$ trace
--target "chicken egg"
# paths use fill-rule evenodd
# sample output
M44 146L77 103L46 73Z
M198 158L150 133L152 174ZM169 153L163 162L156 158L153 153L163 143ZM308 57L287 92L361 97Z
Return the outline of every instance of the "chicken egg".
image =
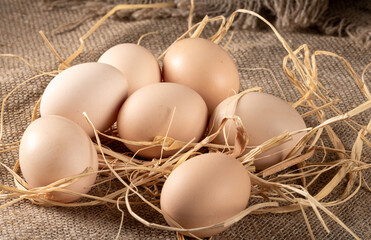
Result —
M179 41L170 46L163 60L163 78L165 82L172 82L185 85L193 89L203 97L208 107L210 115L217 105L226 98L238 92L240 85L238 70L231 56L220 46L206 39L200 38L188 38Z
M181 141L188 142L193 140L197 142L204 134L207 124L207 108L206 104L200 95L192 89L182 85L174 83L155 83L141 88L132 94L125 102L120 110L118 117L117 124L119 136L124 139L136 141L153 141L156 136L166 136ZM153 146L149 147L141 146L135 146L131 144L125 144L134 153L141 149L136 155L146 158L156 158L170 156L178 150L163 151L161 154L161 146Z
M88 193L96 179L98 165L97 154L91 140L81 127L72 121L60 116L49 115L38 119L31 123L25 131L21 139L19 151L19 159L21 171L26 181L31 188L43 187L61 179L78 175L88 168L92 170L92 174L83 177L65 188L72 191L80 193ZM79 196L72 194L52 191L45 196L51 200L62 202L72 202L78 200Z
M268 140L281 134L286 130L290 132L307 128L305 122L297 111L290 105L281 99L272 95L265 93L253 92L249 92L240 97L233 96L226 99L216 108L210 119L209 127L212 133L216 131L224 117L231 117L235 115L241 119L248 136L248 146L252 147L257 146ZM301 132L292 136L292 140L286 142L268 150L261 154L257 155L254 164L257 170L263 170L283 160L298 142L305 134L305 132ZM236 127L235 123L229 119L224 127L228 144L233 146L235 141ZM223 131L212 142L219 144L226 144ZM245 152L246 154L249 150L249 147Z
M94 137L94 131L83 115L85 111L97 130L103 131L110 127L116 120L118 112L122 104L127 97L127 81L124 75L114 67L103 63L83 63L71 67L63 71L50 81L43 94L40 105L40 110L41 116L54 115L59 115L70 119L78 124L87 132L90 137Z
M204 227L220 223L234 216L246 208L249 200L251 189L251 184L248 172L241 163L234 158L225 154L220 153L210 153L199 155L190 159L183 163L172 172L166 180L161 192L160 203L165 219L170 226L177 227L170 219L170 218L186 229ZM199 231L192 233L200 238L213 236L227 229L224 227Z
M99 58L98 62L105 63L113 66L120 70L125 76L128 81L128 95L131 95L133 92L142 87L149 84L161 82L161 73L159 65L157 60L151 52L145 48L139 45L130 43L126 43L120 44L114 46L109 49Z

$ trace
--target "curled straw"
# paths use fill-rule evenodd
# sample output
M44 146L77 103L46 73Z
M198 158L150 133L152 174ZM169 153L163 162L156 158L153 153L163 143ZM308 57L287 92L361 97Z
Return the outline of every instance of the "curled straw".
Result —
M329 231L319 209L329 216L357 239L357 235L328 210L329 207L344 203L356 195L363 183L371 190L364 180L363 171L371 167L361 160L364 144L371 148L370 142L366 137L371 131L371 119L365 127L350 118L371 108L371 95L364 79L365 73L370 64L364 70L360 79L349 63L342 57L328 51L317 51L311 54L306 43L293 51L276 29L264 18L252 11L240 9L232 14L228 20L222 16L211 18L207 16L200 22L192 25L192 18L188 18L189 28L175 42L188 36L199 37L206 25L212 22L220 21L220 26L210 40L219 44L229 31L236 14L249 14L259 18L271 28L288 54L283 60L283 70L293 86L301 93L302 97L293 103L293 107L303 106L307 110L302 117L315 116L320 124L300 131L308 131L285 160L259 173L251 173L253 187L252 198L263 199L271 202L251 206L239 214L219 224L202 228L207 229L228 225L238 221L247 214L282 213L301 210L312 240L314 235L305 211L308 206L312 209L325 229ZM131 209L132 204L147 204L161 214L166 215L153 203L158 202L159 192L167 176L177 167L189 158L206 150L213 151L224 150L236 157L248 169L254 172L253 162L259 160L259 154L290 139L293 133L285 132L267 141L259 146L253 146L249 153L242 155L248 139L238 117L224 118L215 134L210 134L198 143L186 143L162 136L157 137L151 142L136 142L118 138L113 134L101 133L95 130L96 138L96 148L100 155L99 179L94 188L106 187L106 183L120 185L119 191L108 188L103 196L88 194L73 193L63 188L82 177L92 173L88 169L79 175L64 179L42 188L30 189L25 181L17 174L19 167L18 161L13 170L1 163L4 168L13 175L17 188L0 184L0 199L11 199L4 204L0 208L4 208L24 199L28 199L37 204L69 207L98 205L112 203L121 211L120 205L125 205L131 215L144 224L150 227L192 233L201 229L174 228L147 222ZM327 90L321 83L317 75L318 68L316 58L320 55L336 58L341 61L368 101L345 113L335 106L339 99L331 99ZM83 51L85 41L106 19L117 11L124 9L173 6L173 3L137 5L119 5L106 14L84 35L80 38L80 47L64 61L41 31L42 36L51 50L61 62L58 71L41 72L21 84L25 84L41 76L54 74L70 66L72 61ZM146 161L139 160L132 156L113 151L99 138L139 145L146 147L161 146L165 149L180 149L174 156ZM223 127L227 121L234 121L239 126L236 146L223 146L210 143L217 135L223 132ZM337 122L343 122L352 131L358 133L351 150L345 149L342 141L330 126ZM60 191L83 196L85 201L67 204L51 201L46 195L52 191ZM308 187L315 185L320 176L334 169L338 171L314 196L309 193ZM323 201L347 175L347 185L339 198L330 202ZM0 154L18 149L19 142L0 145ZM3 120L6 101L21 85L18 85L2 102L0 137L3 133ZM325 158L328 151L335 152L339 159L328 163ZM329 136L333 147L325 146L321 139L325 130ZM321 162L310 162L310 158L318 152L322 152L324 156ZM129 202L129 194L136 194L142 202ZM38 101L33 111L32 120L37 118ZM325 110L330 111L336 117L328 118ZM148 193L155 200L149 201L143 195ZM95 129L89 118L85 115L88 122ZM299 53L304 56L303 60L298 58ZM297 184L296 180L301 180L302 185ZM260 87L250 90L261 91ZM166 51L158 57L162 59ZM298 150L304 147L303 154ZM295 169L288 168L297 165ZM231 36L226 45L232 40ZM11 55L2 55L3 58Z

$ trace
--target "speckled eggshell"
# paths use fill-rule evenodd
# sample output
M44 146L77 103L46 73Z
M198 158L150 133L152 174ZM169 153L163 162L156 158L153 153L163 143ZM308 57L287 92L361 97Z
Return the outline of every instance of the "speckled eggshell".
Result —
M131 43L125 43L123 44L119 44L112 47L105 52L103 54L99 59L98 62L105 63L113 66L120 70L125 76L128 81L128 95L130 95L137 90L142 87L149 84L161 82L161 73L159 65L157 60L151 52L145 48L139 45Z
M230 117L234 115L240 117L247 133L249 141L248 146L252 147L257 146L268 140L281 134L285 131L294 131L306 128L305 122L297 111L290 105L281 99L267 93L251 92L245 94L239 99L233 96L224 100L215 110L210 119L209 127L214 133L224 117ZM263 170L283 160L296 144L305 134L304 131L293 136L292 140L288 141L261 154L257 155L254 164L257 170ZM229 145L234 145L236 130L235 123L229 120L224 127L227 139ZM222 131L212 142L219 144L226 144ZM244 152L247 153L249 149Z
M246 208L249 200L251 189L251 184L248 172L241 163L232 157L221 153L209 153L197 156L190 159L183 163L172 172L165 182L161 194L160 203L162 212L163 211L185 229L204 227L220 223L234 216ZM194 232L193 234L199 237L209 237L225 230L226 227ZM177 226L165 215L165 219L170 226Z
M231 56L220 46L206 39L200 38L187 38L174 43L168 50L163 59L163 78L165 82L172 82L185 85L197 91L204 99L208 107L210 115L217 105L226 98L238 92L240 86L238 70Z
M199 141L204 134L207 124L207 108L205 103L199 94L190 88L176 83L156 83L141 88L132 94L125 102L119 112L117 123L119 136L124 139L138 141L152 141L157 136L167 136L180 141L188 142L193 140L195 142ZM139 151L136 155L149 159L170 156L179 150L164 151L161 156L161 146L155 146L144 150ZM129 144L125 145L134 153L146 146L136 146Z
M26 181L31 188L42 187L64 178L78 175L88 168L96 172L82 178L65 188L75 192L82 193L88 193L96 179L98 165L97 154L91 140L85 132L76 124L72 121L63 117L50 115L37 119L28 126L21 139L19 153L19 158L21 171ZM54 191L47 194L47 198L55 201L64 202L72 202L78 200L80 197L76 195Z
M54 115L59 115L67 118L73 121L83 128L91 138L94 136L94 131L83 115L85 111L97 130L104 131L112 125L116 121L118 112L122 104L127 97L127 89L128 85L125 76L117 69L107 64L101 63L83 63L71 67L63 71L54 78L53 78L44 91L40 105L40 110L41 116Z

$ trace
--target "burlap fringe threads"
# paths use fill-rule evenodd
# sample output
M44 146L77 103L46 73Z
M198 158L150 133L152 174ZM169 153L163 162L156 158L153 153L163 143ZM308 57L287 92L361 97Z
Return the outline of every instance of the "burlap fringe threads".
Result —
M199 0L193 7L189 0L175 0L172 8L164 8L130 9L126 11L119 11L115 13L116 17L123 19L131 19L138 20L154 18L187 17L191 9L194 17L197 17L222 15L226 17L231 15L237 9L246 9L257 13L271 20L277 29L293 29L291 30L314 28L327 35L348 36L358 45L367 48L371 48L371 27L369 19L371 12L371 4L367 1L356 1L351 4L346 0L315 0L311 1L301 0L251 0L247 1L243 0ZM82 11L82 17L77 20L62 24L52 31L52 35L70 31L78 27L87 21L102 16L121 1L110 0L102 1L56 1L44 0L41 4L42 8L47 11L55 8L63 8L78 9ZM237 16L234 22L232 23L233 27L241 29L255 29L263 27L258 20L253 15L242 14ZM138 0L132 2L145 4L166 2L166 0Z

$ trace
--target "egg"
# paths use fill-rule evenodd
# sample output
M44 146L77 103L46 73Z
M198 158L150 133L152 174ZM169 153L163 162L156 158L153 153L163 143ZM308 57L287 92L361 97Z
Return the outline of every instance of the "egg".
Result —
M90 137L94 136L93 130L83 115L85 111L97 130L103 131L110 127L116 120L119 109L127 97L128 85L125 76L117 69L107 64L101 63L83 63L71 67L63 71L51 80L43 93L40 105L40 112L41 116L54 115L59 115L67 118L75 122L85 130Z
M172 172L166 180L161 191L160 203L161 209L164 213L165 219L170 226L176 227L169 218L169 217L186 229L204 227L220 223L234 216L246 208L249 200L251 189L251 184L248 172L241 163L234 158L219 152L220 153L209 153L197 156L190 159L183 163ZM200 238L212 236L226 230L226 227L212 229L194 232L193 234Z
M281 134L285 131L290 132L307 128L306 124L298 112L290 105L281 99L272 95L266 93L250 92L239 98L235 96L225 99L215 110L210 119L209 128L211 132L215 132L224 117L229 117L236 115L241 119L248 136L248 146L251 146L244 152L247 153L251 147L257 146L268 140ZM305 134L305 131L292 136L292 140L286 142L266 151L261 154L257 155L254 164L257 170L263 170L283 160L298 142ZM229 120L224 127L228 144L233 146L235 141L236 127L234 122ZM226 144L223 131L212 142L219 144Z
M220 46L206 39L200 38L188 38L179 41L170 46L163 60L163 78L165 82L172 82L185 85L197 91L204 99L208 107L210 115L217 105L226 98L238 92L240 85L238 70L231 56Z
M119 136L124 139L136 141L153 141L156 136L167 136L174 139L186 142L193 141L199 141L204 134L207 123L207 108L206 104L200 95L192 89L182 85L174 83L156 83L141 88L132 94L125 102L120 110L118 117L117 124ZM153 158L166 157L174 154L177 150L164 151L161 155L161 146L137 146L130 144L125 145L134 153L141 149L136 155L146 158Z
M157 60L151 52L145 48L139 45L130 43L125 43L123 44L119 44L112 47L105 52L103 54L99 59L98 62L109 64L115 67L121 71L125 76L128 81L128 95L131 95L133 92L142 87L149 84L161 82L161 73L159 65Z
M97 154L91 140L81 127L80 127L72 121L63 117L50 115L37 119L28 126L21 139L19 151L19 159L21 171L26 181L31 188L43 187L61 179L78 175L89 168L94 172L84 177L64 188L79 193L88 193L96 179L98 165ZM46 197L52 200L62 202L72 202L80 199L77 195L55 191L47 193Z

